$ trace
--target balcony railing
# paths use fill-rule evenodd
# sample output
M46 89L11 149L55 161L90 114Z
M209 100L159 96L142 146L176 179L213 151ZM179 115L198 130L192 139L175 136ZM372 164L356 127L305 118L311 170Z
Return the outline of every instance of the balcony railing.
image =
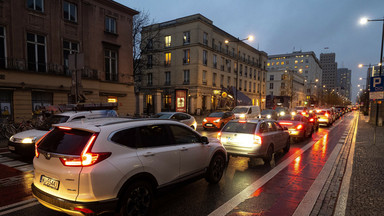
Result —
M70 76L72 75L67 66L51 63L44 63L28 62L24 59L8 58L4 59L4 58L0 59L0 68L2 69L22 71L39 73L44 74L57 75L66 76ZM99 77L98 70L85 67L87 68L81 69L82 78L86 78L95 79L99 79Z

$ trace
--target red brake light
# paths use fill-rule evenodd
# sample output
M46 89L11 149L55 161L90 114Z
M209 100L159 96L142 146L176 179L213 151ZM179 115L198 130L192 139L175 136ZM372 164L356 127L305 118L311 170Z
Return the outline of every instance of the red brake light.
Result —
M239 120L239 123L246 123L246 120Z
M63 165L68 166L90 166L99 162L109 157L111 154L110 152L98 153L94 153L90 151L91 148L96 140L97 134L93 134L89 140L88 141L84 149L81 154L81 156L77 157L60 158L61 161Z
M46 135L52 131L51 129L49 132L48 132L43 136L36 142L35 143L35 157L38 158L40 153L38 152L38 148L40 141L44 139Z
M261 145L262 143L262 138L260 136L256 135L254 135L254 144L256 144Z
M279 122L280 125L292 125L294 123L288 122Z
M91 209L81 208L75 207L74 209L75 211L79 211L85 213L86 214L90 214L94 213Z
M298 130L302 129L303 127L304 126L300 124L295 128Z
M306 112L301 112L302 115L306 115Z
M314 118L312 118L311 117L310 122L314 122Z
M63 126L59 126L58 128L64 130L71 130L73 128Z
M329 114L327 113L324 115L327 117L329 117Z

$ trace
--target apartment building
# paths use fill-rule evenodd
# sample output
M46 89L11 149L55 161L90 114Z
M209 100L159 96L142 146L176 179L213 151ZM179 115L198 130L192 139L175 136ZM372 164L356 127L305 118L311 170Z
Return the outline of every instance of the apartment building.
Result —
M300 51L293 51L295 52L284 54L280 54L272 55L268 56L268 66L267 64L268 71L285 70L291 70L295 73L302 75L304 78L305 85L304 94L306 94L307 102L318 103L319 97L321 95L322 87L323 71L319 61L316 55L313 51L304 52Z
M336 88L337 90L340 89L340 92L339 92L343 97L348 99L351 100L351 70L347 68L338 68L337 71L337 82L338 88Z
M101 103L118 102L118 113L123 115L134 114L135 108L133 73L132 40L132 17L139 12L111 0L5 0L0 2L0 101L2 110L8 109L8 115L5 114L1 117L8 117L15 120L30 119L33 112L43 106L80 102L97 104Z
M335 53L321 53L320 56L320 63L323 69L323 71L322 78L323 76L322 85L329 91L330 91L334 90L337 86L337 62L335 61L336 55Z
M293 70L286 69L284 70L277 70L271 71L273 70L267 72L266 90L267 98L272 99L277 96L284 96L283 98L289 98L289 108L293 108L297 106L304 106L306 98L305 87L305 77L299 73L298 73ZM273 107L274 103L267 103L271 105L269 108Z
M235 105L234 98L238 96L238 106L244 102L241 98L246 97L251 104L265 107L265 79L267 59L267 54L254 48L214 25L213 22L200 14L189 16L148 26L142 29L142 37L143 61L146 62L141 72L141 83L139 91L139 110L150 113L162 111L181 111L196 114L207 111L225 108L231 108ZM236 87L239 94L234 94Z

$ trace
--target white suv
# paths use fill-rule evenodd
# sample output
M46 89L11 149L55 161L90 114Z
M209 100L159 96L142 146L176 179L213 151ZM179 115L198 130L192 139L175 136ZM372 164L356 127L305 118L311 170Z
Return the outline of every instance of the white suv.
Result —
M209 143L207 137L202 136L192 129L184 124L170 120L150 119L131 120L120 118L112 119L96 119L83 122L74 122L57 125L36 144L36 155L33 162L35 175L32 190L34 196L44 205L55 210L61 211L74 215L92 215L107 212L117 212L123 215L147 215L151 207L154 190L161 187L203 174L209 183L218 183L222 177L226 164L226 149L219 143Z

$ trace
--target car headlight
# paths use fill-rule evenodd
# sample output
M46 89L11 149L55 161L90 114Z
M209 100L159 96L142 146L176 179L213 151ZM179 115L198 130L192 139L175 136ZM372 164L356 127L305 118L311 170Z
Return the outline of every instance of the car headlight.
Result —
M285 114L285 112L283 110L281 113L280 111L280 116L284 116Z
M296 115L296 112L292 112L291 114L292 116Z
M203 122L207 122L207 121L204 117Z
M245 114L241 114L240 117L241 118L245 118Z
M12 142L14 141L14 137L12 136L8 139Z
M219 123L220 121L220 119L215 120L212 122L216 123Z
M38 137L27 137L21 140L23 141L20 141L24 144L30 144L35 143L35 142L37 138Z
M271 115L269 114L266 116L269 120L271 117Z

